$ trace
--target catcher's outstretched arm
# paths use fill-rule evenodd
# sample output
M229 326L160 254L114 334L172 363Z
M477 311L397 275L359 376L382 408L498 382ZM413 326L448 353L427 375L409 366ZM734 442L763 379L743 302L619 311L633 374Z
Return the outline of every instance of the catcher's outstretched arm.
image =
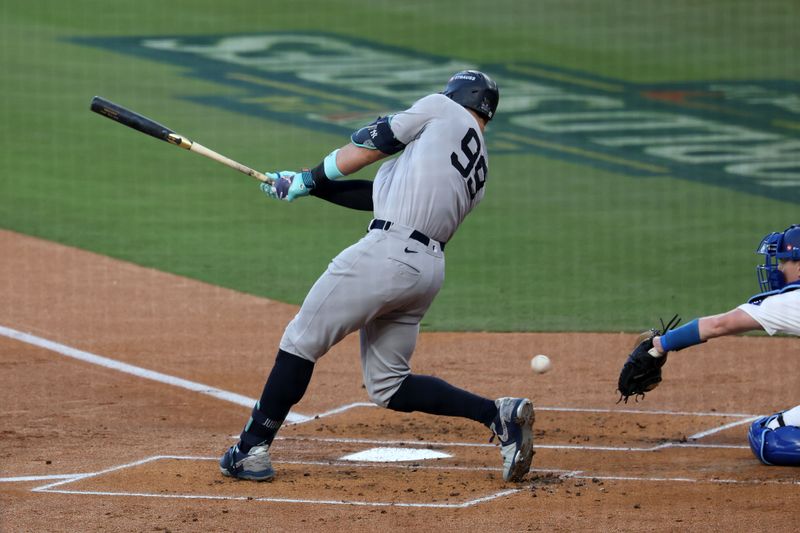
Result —
M692 321L680 327L667 332L663 335L655 337L653 341L655 348L661 353L680 350L706 341L713 338L755 330L763 328L757 321L745 312L737 308L722 314L699 318Z

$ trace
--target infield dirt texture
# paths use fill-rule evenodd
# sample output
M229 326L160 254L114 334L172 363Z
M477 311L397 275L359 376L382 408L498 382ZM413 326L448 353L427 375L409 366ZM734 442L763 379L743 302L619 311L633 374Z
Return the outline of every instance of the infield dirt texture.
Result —
M430 530L449 523L454 529L567 530L793 529L800 502L798 469L762 467L745 447L746 420L798 403L798 340L751 335L715 341L670 358L662 386L637 405L614 405L616 375L635 333L677 313L686 319L728 310L756 292L754 250L763 234L800 222L800 74L797 2L708 1L380 2L113 2L5 2L0 9L0 419L0 531L151 530ZM179 150L88 112L94 94L125 105L255 169L271 171L314 165L358 126L441 89L450 72L478 67L495 77L501 90L501 107L486 133L490 158L486 198L447 246L447 281L424 322L414 367L487 395L528 394L539 407L534 473L522 484L508 486L498 477L499 455L480 428L355 405L368 400L359 383L356 339L351 338L322 361L297 416L344 411L286 428L276 454L280 477L271 485L238 484L219 477L214 461L247 418L247 402L258 395L283 328L331 257L362 235L371 216L307 198L288 204L267 200L253 180L209 160ZM436 449L453 458L402 466L342 463L342 455L377 446ZM552 356L555 370L539 377L529 371L529 359L538 352ZM207 387L193 392L175 384L182 379ZM132 376L122 362L145 370Z

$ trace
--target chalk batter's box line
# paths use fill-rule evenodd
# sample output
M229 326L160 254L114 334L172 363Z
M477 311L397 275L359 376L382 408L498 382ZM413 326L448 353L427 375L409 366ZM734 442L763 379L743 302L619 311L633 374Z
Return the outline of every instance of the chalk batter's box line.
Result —
M80 475L64 480L34 488L31 492L99 496L137 497L201 500L252 501L271 503L285 503L374 507L433 508L465 508L519 493L524 489L507 489L481 497L457 503L407 502L376 502L353 500L324 500L216 495L181 494L169 494L142 492L74 490L56 488L78 481L160 460L217 461L216 457L174 456L151 456L150 457L90 474ZM557 473L562 479L571 479L634 482L699 483L751 485L758 484L771 484L800 486L800 481L763 480L706 479L679 477L652 477L592 475L583 471L549 470L532 469L531 472ZM337 461L328 462L288 461L283 464L333 467L366 468L480 470L468 467L448 467L417 465L398 465L357 463Z
M352 500L326 500L233 496L182 494L167 494L140 492L94 491L72 490L56 488L74 482L96 477L124 469L131 468L155 461L164 460L218 461L216 457L175 456L160 455L109 468L95 473L79 475L32 489L32 492L47 493L78 494L105 496L150 497L156 498L254 501L276 503L285 503L387 507L446 508L465 508L514 494L523 489L507 489L489 494L482 497L455 503L441 503L375 502ZM345 466L349 468L360 467L399 467L395 465L364 464L334 461L335 462L286 461L275 464L292 464L314 466ZM400 468L409 468L406 464Z
M738 445L684 442L665 442L657 445L645 447L627 446L615 446L568 444L538 444L534 442L534 449L577 450L592 451L629 452L652 452L672 448L730 449L749 449L748 445ZM287 440L347 444L392 445L402 445L422 447L443 447L497 448L496 444L485 443L407 440L381 439L337 438L297 436L277 436L275 440ZM230 437L238 439L238 435Z
M275 440L293 440L325 443L348 444L393 445L404 445L434 447L458 447L493 448L497 445L471 442L438 442L344 438L339 438L279 436ZM630 452L652 452L669 448L731 449L749 449L746 445L713 444L680 442L678 443L664 443L650 447L624 447L602 446L572 445L534 445L536 449L576 450L593 451ZM0 478L0 483L25 482L56 480L69 482L94 476L99 473L78 473L76 474L66 474L31 476L16 476ZM448 466L435 467L425 465L425 469L459 470L472 471L477 470L496 471L500 468L474 466L470 467ZM331 465L330 461L319 462L282 460L282 464ZM574 472L557 469L532 469L536 472L548 472L563 475L578 475ZM348 465L367 467L381 466L380 464L351 462L347 462ZM402 464L393 463L384 465L388 467L403 468ZM208 457L190 457L196 460L210 460L215 459ZM44 488L57 486L59 484L52 484ZM169 456L174 458L183 456Z
M691 441L698 440L723 431L746 424L758 419L761 415L756 415L740 413L696 412L660 410L613 409L593 408L547 407L535 407L535 411L590 413L646 415L705 417L738 418L742 419L721 426L717 426L697 432L686 438ZM297 415L304 419L286 425L304 424L314 420L342 413L357 407L377 407L374 403L356 402L349 404L345 404L314 416Z
M600 408L566 407L554 406L538 406L534 406L535 411L573 412L582 413L593 413L651 415L686 416L693 417L717 417L740 418L752 418L760 415L742 413L702 412L659 410L645 410L621 408L622 409ZM303 421L297 423L303 423L314 420L316 416L322 417L340 413L358 407L379 407L375 404L370 402L353 402L355 403L344 404L340 406L316 415L307 416Z

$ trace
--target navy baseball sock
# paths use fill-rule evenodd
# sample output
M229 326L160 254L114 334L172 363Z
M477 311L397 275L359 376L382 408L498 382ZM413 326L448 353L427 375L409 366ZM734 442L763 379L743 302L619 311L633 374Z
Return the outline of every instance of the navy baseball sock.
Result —
M393 410L405 412L419 411L431 414L462 417L477 421L489 427L497 413L495 402L458 388L436 377L412 374L407 376L395 394L391 398L387 407Z
M313 372L314 363L279 349L273 368L264 387L260 400L256 404L252 411L251 417L240 436L239 450L246 453L254 446L261 445L270 445L293 405L300 401L305 393Z

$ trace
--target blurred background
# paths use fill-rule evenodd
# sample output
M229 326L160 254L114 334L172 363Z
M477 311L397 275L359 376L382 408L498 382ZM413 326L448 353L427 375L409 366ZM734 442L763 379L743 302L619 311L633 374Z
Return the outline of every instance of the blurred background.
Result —
M475 67L495 77L502 95L498 114L486 132L490 158L486 197L447 246L447 282L422 324L425 330L556 331L635 331L678 313L687 318L725 311L757 292L754 251L763 235L800 222L800 32L800 4L792 0L758 2L729 0L660 2L653 0L555 1L310 1L304 2L179 0L130 2L33 0L0 5L0 147L0 227L265 297L298 305L331 258L363 235L371 216L307 197L291 204L269 201L251 178L90 113L89 100L96 94L133 109L211 148L262 171L295 170L317 164L329 151L346 143L352 130L442 88L453 71ZM363 170L355 177L372 178L376 167Z

